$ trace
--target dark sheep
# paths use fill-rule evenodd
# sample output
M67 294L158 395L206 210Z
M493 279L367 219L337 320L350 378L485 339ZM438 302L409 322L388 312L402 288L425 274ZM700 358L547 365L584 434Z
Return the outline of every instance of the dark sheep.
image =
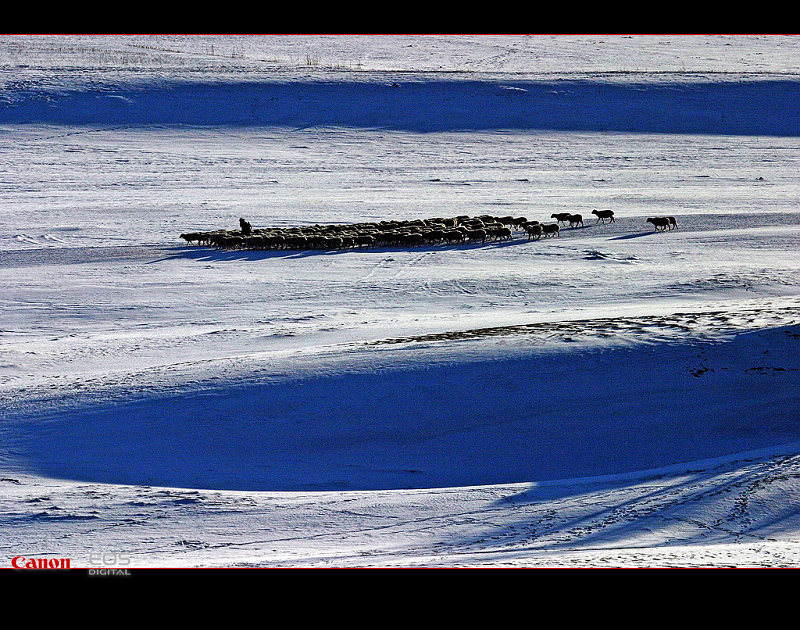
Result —
M528 239L531 240L532 239L537 240L542 237L543 230L542 225L537 222L529 222L524 226L524 230L528 235Z
M671 216L667 217L667 218L669 222L669 229L677 228L677 223L675 217Z
M242 236L221 236L220 246L224 249L232 249L242 247L244 244L244 240Z
M516 217L518 218L514 218L512 224L514 228L519 229L523 229L523 227L528 221L526 217Z
M264 237L257 235L252 235L248 236L242 236L242 247L250 249L261 249L263 245Z
M301 250L306 248L308 245L308 237L302 236L294 235L296 236L289 236L285 237L285 244L288 249L297 249Z
M507 227L502 227L489 233L497 240L511 240L513 237L511 229Z
M545 237L560 236L560 231L558 223L553 224L545 224L541 226Z
M308 248L313 249L321 249L323 245L323 237L318 235L307 236L307 244Z
M213 246L219 247L223 247L223 243L226 238L229 238L229 234L223 230L222 232L218 232L212 233L208 235L208 243Z
M558 223L565 223L569 221L571 216L573 216L569 213L554 213L556 214L551 214L550 218L554 218L556 219Z
M191 244L192 242L196 242L199 244L203 236L201 233L192 232L194 233L185 233L180 235L180 238L184 239L188 243L186 244Z
M614 216L614 212L610 210L593 210L592 213L597 216L597 222L602 221L604 224L606 219L610 219L609 222L614 222L615 220Z
M447 230L443 235L443 239L447 244L451 244L463 242L465 238L465 234L458 230Z
M271 248L275 249L284 247L286 241L286 237L282 235L274 235L272 236L267 236L263 237L263 243L265 248Z
M475 230L469 230L467 233L467 237L472 241L476 241L480 240L481 243L484 243L487 237L487 232L483 229L479 229Z
M434 229L429 232L427 236L429 243L434 244L438 244L442 242L444 238L444 235L446 230L442 229Z
M668 218L664 217L651 217L646 220L646 222L653 224L655 230L665 230L669 228L670 223Z
M342 247L342 239L339 237L324 237L322 243L323 248L328 249L338 249Z
M579 225L583 226L583 222L582 215L578 214L572 214L569 219L570 227L576 227Z
M420 246L424 244L424 239L421 233L411 233L404 235L403 244L407 246Z

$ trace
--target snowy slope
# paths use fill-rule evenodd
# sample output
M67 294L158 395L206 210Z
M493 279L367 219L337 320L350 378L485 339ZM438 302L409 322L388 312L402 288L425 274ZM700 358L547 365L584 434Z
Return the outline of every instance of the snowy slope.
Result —
M136 566L794 566L798 565L798 376L800 228L798 169L800 42L793 36L513 36L125 36L0 36L0 398L0 544L6 557L71 557L73 566L90 566L97 552L127 554ZM183 244L180 232L235 227L242 216L257 228L484 214L524 216L545 222L564 210L584 215L584 228L562 228L559 238L466 245L324 251L225 251ZM647 216L676 215L679 229L655 233ZM596 223L594 209L614 209L615 223Z

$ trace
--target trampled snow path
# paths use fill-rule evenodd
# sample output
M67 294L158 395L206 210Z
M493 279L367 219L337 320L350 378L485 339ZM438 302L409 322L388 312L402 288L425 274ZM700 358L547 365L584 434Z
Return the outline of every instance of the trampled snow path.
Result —
M137 566L798 566L798 298L798 39L793 37L440 37L169 38L0 37L0 398L0 547L5 555L71 557L74 566L91 566L93 553L124 554ZM581 212L589 222L554 239L456 247L318 252L223 251L182 245L181 231L235 227L241 215L258 227L489 213L543 220L560 211ZM654 234L647 216L677 215L679 230ZM594 224L592 209L614 209L615 224Z

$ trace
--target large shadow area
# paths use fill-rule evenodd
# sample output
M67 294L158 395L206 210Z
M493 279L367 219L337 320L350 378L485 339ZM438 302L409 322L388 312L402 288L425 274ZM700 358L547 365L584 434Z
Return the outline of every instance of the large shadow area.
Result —
M795 136L800 135L800 81L774 80L667 82L607 82L583 80L527 81L416 80L403 82L220 82L208 83L172 82L130 87L121 85L94 89L89 87L68 91L34 87L9 93L0 105L0 124L32 123L81 125L88 124L141 125L164 124L207 125L256 125L301 128L311 126L338 126L422 132L505 129Z
M221 388L214 393L145 398L60 412L47 418L34 414L6 420L0 430L6 462L49 476L93 482L213 489L291 491L448 487L575 478L638 471L800 441L797 418L800 365L800 329L796 326L740 335L732 341L715 344L681 343L542 353L498 359L439 362L405 360L394 369L343 371ZM409 348L392 351L407 358Z

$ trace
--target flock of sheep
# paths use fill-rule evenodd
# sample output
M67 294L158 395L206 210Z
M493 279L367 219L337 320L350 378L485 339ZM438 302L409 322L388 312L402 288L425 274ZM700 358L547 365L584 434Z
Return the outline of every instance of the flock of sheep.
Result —
M245 219L240 219L240 229L184 233L179 236L189 244L195 243L226 249L318 249L325 250L374 246L406 247L428 245L451 245L511 240L515 231L524 233L531 240L558 236L562 224L575 228L584 224L580 214L558 213L550 216L556 223L543 223L523 217L482 215L475 217L465 215L447 218L441 217L400 221L387 221L334 225L314 225L302 227L281 228L277 227L254 229ZM614 222L614 212L609 210L596 211L597 223ZM658 229L661 224L648 219Z

